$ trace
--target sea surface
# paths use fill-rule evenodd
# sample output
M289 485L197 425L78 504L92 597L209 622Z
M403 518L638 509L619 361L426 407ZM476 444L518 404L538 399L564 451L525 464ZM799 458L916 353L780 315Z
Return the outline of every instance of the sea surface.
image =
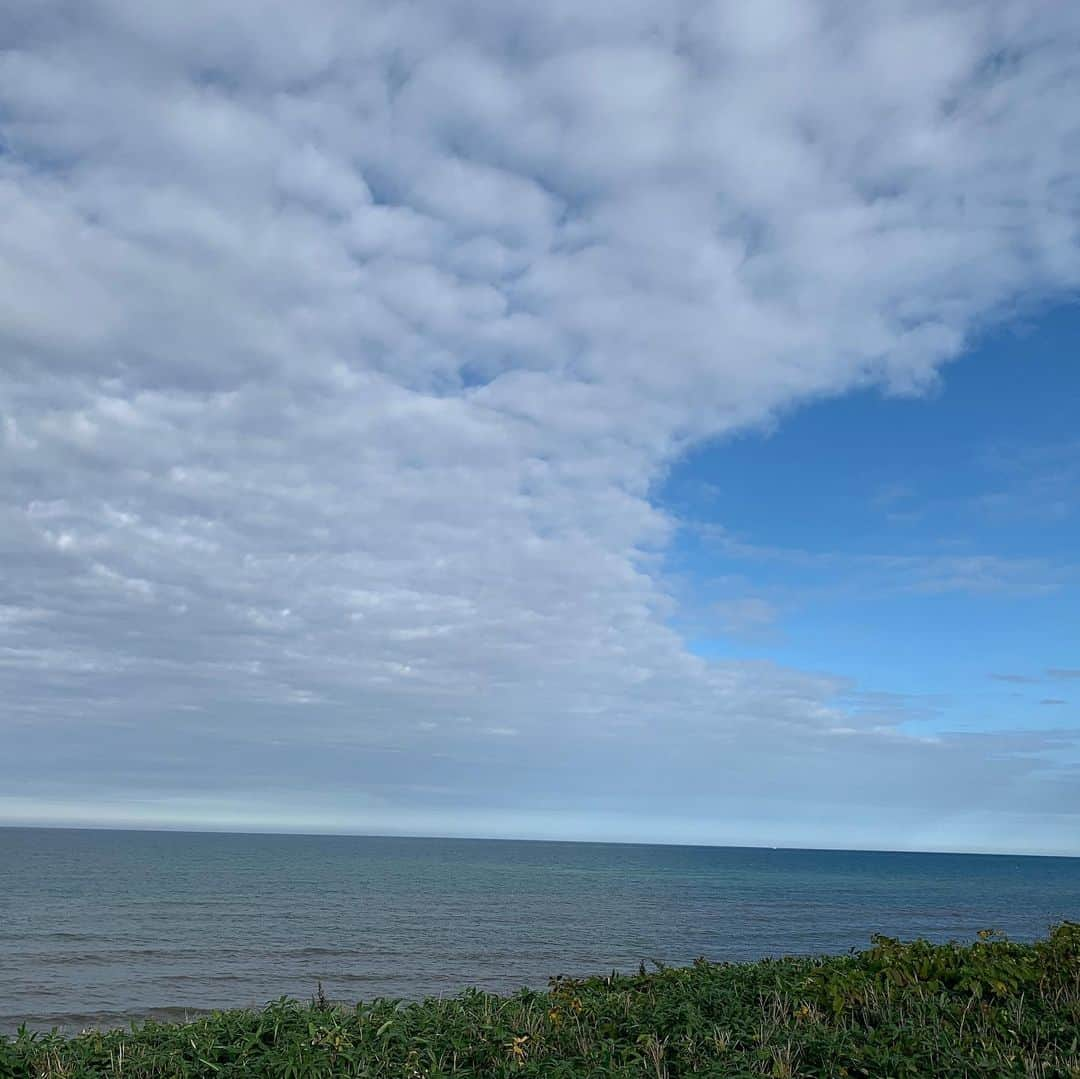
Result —
M0 1032L12 1032L22 1021L35 1028L115 1025L150 1015L175 1019L213 1008L257 1005L283 995L309 999L320 980L328 997L343 1000L452 994L469 985L498 990L546 986L549 976L636 970L641 961L683 964L701 955L714 960L745 960L769 955L838 952L867 945L871 934L969 939L982 927L997 927L1019 940L1040 936L1058 919L1080 920L1080 859L466 840L18 829L0 829Z

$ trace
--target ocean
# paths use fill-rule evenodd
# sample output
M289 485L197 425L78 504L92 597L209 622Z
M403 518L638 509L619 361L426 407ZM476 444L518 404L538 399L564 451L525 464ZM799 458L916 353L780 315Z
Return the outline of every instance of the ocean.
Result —
M1000 928L1016 939L1033 939L1061 918L1080 920L1080 859L1030 857L432 839L29 829L0 829L0 1032L12 1032L21 1022L40 1029L114 1025L145 1016L179 1018L215 1008L251 1006L285 995L308 1000L321 982L328 997L343 1000L452 994L471 985L499 991L545 986L553 974L582 975L694 960L744 960L785 954L839 952L868 945L871 934L969 939L982 927Z

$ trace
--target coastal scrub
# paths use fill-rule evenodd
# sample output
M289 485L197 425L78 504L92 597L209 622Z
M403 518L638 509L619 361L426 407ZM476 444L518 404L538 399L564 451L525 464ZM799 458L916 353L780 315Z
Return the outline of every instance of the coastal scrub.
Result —
M273 1077L279 1079L350 1076L426 1079L448 1076L585 1078L702 1076L841 1077L1024 1077L1080 1079L1080 924L1064 922L1035 944L1017 944L987 931L971 944L940 944L875 937L867 951L842 956L714 963L577 979L553 978L546 993L524 990L506 998L473 990L452 998L408 1003L384 999L347 1007L318 998L306 1005L282 998L259 1010L220 1011L186 1024L143 1022L128 1030L88 1031L73 1037L27 1031L0 1040L0 1077Z

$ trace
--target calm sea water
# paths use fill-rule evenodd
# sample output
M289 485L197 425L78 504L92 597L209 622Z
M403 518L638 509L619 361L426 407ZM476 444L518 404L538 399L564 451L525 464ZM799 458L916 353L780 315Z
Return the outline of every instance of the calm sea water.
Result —
M729 960L794 953L840 952L865 945L872 933L970 939L980 927L997 926L1018 939L1040 936L1056 919L1080 919L1080 859L385 838L228 835L139 832L0 829L0 1028L103 1025L152 1014L171 1018L211 1008L259 1004L283 994L308 999L319 980L334 999L449 994L471 984L498 990L545 986L548 976L636 969L641 960L686 963L699 955Z

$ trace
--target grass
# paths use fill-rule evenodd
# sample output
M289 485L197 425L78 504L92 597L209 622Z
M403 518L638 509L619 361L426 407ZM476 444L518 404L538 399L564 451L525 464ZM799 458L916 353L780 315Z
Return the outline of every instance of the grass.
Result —
M440 1076L555 1077L801 1076L1080 1077L1080 924L1064 922L1035 944L1017 944L987 932L972 944L905 943L877 936L864 952L835 957L768 960L744 964L698 962L690 967L581 979L553 979L547 992L523 991L507 998L471 990L455 998L406 1003L382 999L348 1008L318 998L305 1005L283 998L258 1011L225 1011L185 1024L146 1022L126 1031L88 1031L71 1038L22 1030L13 1038L0 1038L0 1077L272 1077L358 1076L433 1079Z

